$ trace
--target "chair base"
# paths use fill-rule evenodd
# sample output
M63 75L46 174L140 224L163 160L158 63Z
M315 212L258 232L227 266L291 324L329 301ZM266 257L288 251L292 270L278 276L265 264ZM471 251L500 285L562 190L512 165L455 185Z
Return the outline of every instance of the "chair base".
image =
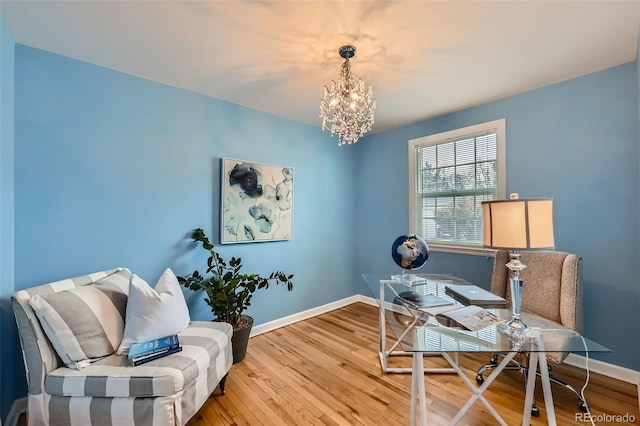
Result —
M578 390L573 386L557 378L553 377L551 367L548 367L550 382L554 383L567 389L574 393L578 398L578 407L581 411L586 413L588 410L587 406ZM504 354L499 353L494 355L491 359L488 364L480 368L477 373L476 381L480 386L484 381L483 373L488 370L496 368L499 364L498 357L504 357ZM525 386L526 387L528 372L529 369L527 363L512 359L509 366L508 364L503 370L516 370L523 373ZM538 407L534 403L532 406L532 415L536 417L540 415ZM541 374L540 371L536 371L536 376L540 378ZM526 354L522 355L526 358Z

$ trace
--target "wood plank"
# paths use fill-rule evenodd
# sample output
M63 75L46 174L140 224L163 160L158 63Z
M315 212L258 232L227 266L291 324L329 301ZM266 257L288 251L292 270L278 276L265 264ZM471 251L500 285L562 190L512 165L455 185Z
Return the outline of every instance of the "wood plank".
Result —
M187 426L274 425L408 425L409 421L411 378L409 374L382 374L378 354L378 308L362 303L354 304L251 338L245 360L231 367L225 395L214 394ZM429 425L447 425L473 393L456 374L432 374L425 377ZM605 414L629 414L635 416L636 424L640 424L637 387L593 373L585 395L594 415ZM523 410L524 388L522 375L514 370L501 373L484 395L509 425L520 425ZM558 425L586 425L583 421L576 421L577 400L573 393L552 385ZM497 423L481 402L476 402L459 425L491 426ZM586 371L566 365L552 365L554 374L580 389L584 383ZM460 354L460 365L467 376L474 382L477 369L488 361L490 354ZM541 413L540 418L532 418L532 425L546 425L546 415L541 388L538 382L536 390L536 400ZM390 357L390 365L411 367L411 357ZM441 357L425 357L425 366L448 366Z

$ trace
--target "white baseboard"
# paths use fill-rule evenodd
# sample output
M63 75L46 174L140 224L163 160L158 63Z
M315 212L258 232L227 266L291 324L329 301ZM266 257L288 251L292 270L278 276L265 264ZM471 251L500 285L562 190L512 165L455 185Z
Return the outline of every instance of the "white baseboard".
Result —
M359 301L359 296L355 295L314 308L285 317L265 323L253 327L250 336L253 337L300 321L314 317L351 304Z
M251 337L289 325L348 305L357 302L365 303L374 306L378 306L376 299L361 295L355 295L324 305L304 311L256 326L252 330ZM640 392L640 372L598 360L589 359L588 363L589 371L631 384L637 385ZM570 354L564 361L566 364L585 369L586 359L584 356ZM639 405L640 403L640 394L639 396Z
M27 412L28 403L28 399L25 397L14 401L10 409L5 425L8 426L17 426L20 415Z
M588 357L588 366L587 363L587 357L575 354L569 354L563 362L566 364L586 370L586 366L590 372L599 374L624 382L632 384L637 386L638 404L640 410L640 372L635 370L630 369L594 359Z
M619 366L595 359L589 358L588 361L588 367L590 372L600 374L624 382L640 386L640 372L638 371ZM563 363L583 369L586 369L587 358L583 356L575 354L569 354Z
M377 300L371 297L361 295L357 295L358 297L358 301L364 303L377 307L378 307L378 303Z

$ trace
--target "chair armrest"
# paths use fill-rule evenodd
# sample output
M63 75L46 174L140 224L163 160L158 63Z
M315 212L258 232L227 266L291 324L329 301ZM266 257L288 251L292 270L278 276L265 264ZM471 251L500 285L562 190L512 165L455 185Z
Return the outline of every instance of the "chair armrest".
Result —
M43 359L42 353L49 353L52 357L56 356L54 351L47 339L42 332L40 327L34 327L33 321L38 321L30 306L26 307L14 297L12 297L13 310L17 324L23 359L25 366L29 393L34 395L39 394L44 392L44 381L46 374L54 369L58 364L55 359L50 360L50 368L47 368ZM48 350L42 350L41 345L48 345Z
M582 283L582 258L574 254L568 254L563 262L562 273L560 314L561 322L564 327L574 330L581 334L583 333L583 306Z

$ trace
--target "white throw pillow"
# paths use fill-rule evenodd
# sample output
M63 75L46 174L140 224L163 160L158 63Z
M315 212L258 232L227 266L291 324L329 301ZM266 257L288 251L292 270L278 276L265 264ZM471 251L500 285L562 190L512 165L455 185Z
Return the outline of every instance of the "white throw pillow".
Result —
M166 268L153 289L143 280L133 273L130 281L124 333L122 341L117 351L118 355L127 354L131 344L159 338L179 333L188 327L190 321L190 317L187 305L179 283L175 275L170 268Z

